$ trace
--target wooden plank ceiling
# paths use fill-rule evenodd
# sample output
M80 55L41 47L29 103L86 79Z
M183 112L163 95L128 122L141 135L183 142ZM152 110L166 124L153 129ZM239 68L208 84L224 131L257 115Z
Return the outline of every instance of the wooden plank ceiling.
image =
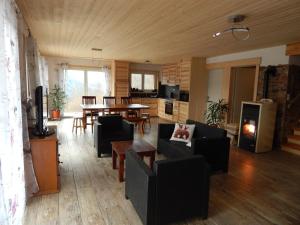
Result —
M95 57L90 49L94 47L103 49L103 53L97 53L97 57L108 59L118 59L142 62L148 59L155 63L172 62L183 57L196 56L212 56L284 44L300 40L300 0L227 0L223 1L217 0L91 0L17 0L17 3L29 26L33 35L37 40L42 55L68 57ZM218 39L212 38L212 34L229 27L228 16L234 14L245 14L247 17L244 24L251 29L251 38L246 41L235 41L229 33Z

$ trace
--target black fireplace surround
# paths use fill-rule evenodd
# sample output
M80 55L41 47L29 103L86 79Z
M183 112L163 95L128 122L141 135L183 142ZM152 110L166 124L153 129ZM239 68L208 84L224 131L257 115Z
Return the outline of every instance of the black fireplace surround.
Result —
M248 150L252 152L254 152L256 148L257 129L259 117L259 109L260 111L259 105L247 104L243 104L241 119L240 135L239 146L240 148Z

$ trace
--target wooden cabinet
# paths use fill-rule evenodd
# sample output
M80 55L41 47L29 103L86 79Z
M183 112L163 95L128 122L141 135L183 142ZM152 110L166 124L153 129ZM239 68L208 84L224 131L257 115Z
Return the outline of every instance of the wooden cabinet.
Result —
M165 99L158 99L158 116L162 118L165 118Z
M185 123L186 121L189 117L189 103L187 102L180 102L182 101L178 102L178 122Z
M146 105L150 107L149 109L142 109L141 112L148 113L150 113L150 116L153 117L158 116L158 99L156 98L145 98L136 97L132 98L132 103L135 104L141 104Z
M187 118L203 122L205 121L204 114L206 110L208 90L208 73L206 67L206 58L196 57L186 59L182 60L178 63L171 64L167 64L162 66L161 75L161 84L179 84L180 91L185 91L189 93L189 103L182 102L181 108L179 103L178 108L178 117L174 116L173 120L177 119L183 123ZM157 110L160 112L159 117L164 117L161 105L161 109Z
M165 111L165 99L159 99L158 102L158 116L161 118L175 122L178 122L185 123L188 118L189 110L189 103L187 102L178 101L174 100L173 103L173 115L166 114Z
M185 91L189 91L190 89L191 70L191 60L182 60L179 64L179 74L180 80L179 84L180 86L180 90Z
M129 92L129 62L121 61L113 61L112 70L112 75L114 79L114 94L117 99L117 103L121 103L121 97L128 96Z
M173 114L172 121L177 122L178 121L179 111L179 101L173 101Z
M143 109L142 112L144 112L149 113L151 117L157 116L158 114L158 102L157 98L141 98L141 104L146 105L150 107L149 109Z
M60 188L59 160L58 147L58 141L56 133L47 137L41 138L34 136L30 136L30 141L32 157L33 165L36 177L39 187L39 192L35 195L39 195L59 192ZM56 130L56 127L50 127L53 128Z
M176 63L172 64L166 64L162 66L161 73L161 83L164 84L179 84L178 68L178 64Z

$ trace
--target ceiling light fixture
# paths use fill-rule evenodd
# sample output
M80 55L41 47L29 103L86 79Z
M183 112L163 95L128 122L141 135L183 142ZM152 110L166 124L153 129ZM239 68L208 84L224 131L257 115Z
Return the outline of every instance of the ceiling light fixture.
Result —
M222 35L227 33L231 33L233 37L237 40L248 40L250 36L250 30L249 28L245 26L240 24L241 22L245 20L246 16L242 15L234 15L229 17L229 22L233 24L232 25L231 27L220 32L217 32L212 35L214 39L215 38L219 37Z
M90 50L95 51L102 51L102 49L98 48L93 48Z

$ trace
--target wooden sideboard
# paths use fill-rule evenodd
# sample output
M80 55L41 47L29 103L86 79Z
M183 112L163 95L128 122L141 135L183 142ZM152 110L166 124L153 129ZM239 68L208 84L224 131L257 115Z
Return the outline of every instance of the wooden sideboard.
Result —
M149 113L151 117L155 117L158 116L158 99L156 98L147 98L133 97L132 100L133 103L136 104L141 104L146 105L150 107L149 109L142 109L141 112L144 113Z
M30 141L32 157L33 165L36 177L39 187L39 192L35 195L40 195L54 193L59 192L60 188L59 160L57 132L55 134L42 138L34 136L30 136ZM57 130L55 125L49 128Z

